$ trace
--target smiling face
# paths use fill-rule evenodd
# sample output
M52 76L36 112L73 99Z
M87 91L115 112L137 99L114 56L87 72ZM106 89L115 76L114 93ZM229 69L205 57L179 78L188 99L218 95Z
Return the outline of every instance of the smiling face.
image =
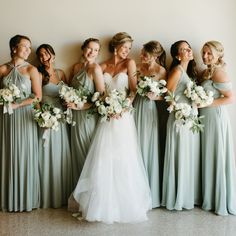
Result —
M202 50L202 59L204 64L208 66L209 66L216 63L218 61L218 57L215 55L213 53L210 47L206 46L204 46Z
M128 41L124 43L123 44L116 47L116 55L122 59L126 59L128 56L132 47L132 43Z
M176 59L183 61L188 61L193 60L193 53L191 48L189 44L185 42L182 42L179 47L178 52L178 56L177 56L178 58Z
M14 56L18 57L24 60L27 60L31 52L31 42L29 40L25 39L21 39L19 43L14 50Z
M97 57L99 53L100 47L99 43L91 41L92 42L89 42L87 46L83 49L83 56L85 59L86 60L90 62L94 62Z
M38 54L38 57L40 61L40 63L46 66L49 66L54 60L55 56L47 50L45 48L41 48Z

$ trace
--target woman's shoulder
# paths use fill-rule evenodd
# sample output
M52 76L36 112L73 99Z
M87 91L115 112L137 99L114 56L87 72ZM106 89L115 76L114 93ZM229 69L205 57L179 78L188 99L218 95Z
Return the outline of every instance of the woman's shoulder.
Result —
M127 64L135 64L136 66L135 60L131 58L127 58L126 61Z
M8 70L9 66L8 67L7 63L0 65L0 74L3 74Z
M165 68L162 66L158 64L157 65L155 69L156 75L157 73L160 77L164 78L162 77L166 77L167 72Z
M177 75L181 76L183 72L183 69L179 66L174 66L176 67L172 68L169 74L176 75L177 77Z
M226 72L225 68L224 67L220 67L216 69L215 69L214 73L212 77L212 80L215 82L222 83L226 82L230 82L230 80L227 73Z
M29 63L27 63L26 68L29 73L37 73L35 72L39 73L37 67Z
M74 65L73 63L72 69L74 73L75 71L75 73L79 71L82 67L82 63L76 63Z

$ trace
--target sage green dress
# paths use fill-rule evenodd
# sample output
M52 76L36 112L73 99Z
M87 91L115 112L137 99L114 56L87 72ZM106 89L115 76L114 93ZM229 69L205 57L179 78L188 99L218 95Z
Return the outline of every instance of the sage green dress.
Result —
M229 116L225 105L200 109L200 114L204 116L203 122L204 126L204 132L201 133L201 143L202 165L202 179L203 201L202 208L205 210L213 210L216 214L221 215L236 214L236 168L233 139ZM212 80L206 80L201 84L205 89L213 92L215 100L221 96L221 91L227 91L232 89L232 86L230 82L220 83L213 82Z
M143 97L137 94L134 101L133 105L135 109L134 115L135 123L136 124L139 143L141 149L143 161L147 176L148 176L149 184L151 190L152 202L152 208L160 207L160 192L159 179L160 181L159 172L159 137L158 114L156 105L154 101L150 100L146 97Z
M90 109L86 110L73 110L73 119L76 123L75 126L71 126L71 144L72 162L73 188L75 188L82 170L93 136L98 119L97 115L89 114ZM94 82L90 79L85 69L83 69L73 77L71 83L72 88L78 88L83 87L89 90L93 94L95 90Z
M38 140L37 125L33 118L32 107L31 105L27 105L14 110L10 116L8 113L3 114L3 108L1 105L0 118L1 127L0 140L0 147L1 145L0 154L0 209L4 211L16 212L17 211L30 211L35 208L39 207L40 188L39 183L38 160ZM27 77L21 74L18 70L18 68L29 65L25 63L17 67L10 64L8 65L12 68L9 74L2 78L2 82L3 88L11 84L15 84L25 95L23 99L28 97L32 93L31 88L31 80Z
M172 210L193 209L195 204L200 205L201 201L200 155L200 133L194 133L187 127L183 125L177 133L176 128L174 113L170 113L167 124L167 130L166 145L164 166L163 181L162 203L167 209ZM179 102L191 104L191 101L183 94L190 79L181 66L178 67L182 70L182 74L175 91L175 95L179 97L178 103Z
M60 123L59 130L45 129L39 128L39 157L40 177L41 195L40 206L43 208L53 207L54 208L58 208L64 205L67 205L67 201L72 190L72 173L71 154L69 140L69 131L68 127L66 123ZM42 91L43 95L42 99L42 103L52 104L54 106L58 108L63 109L59 95L60 84L54 84L50 82L43 86ZM46 131L47 140L42 138Z

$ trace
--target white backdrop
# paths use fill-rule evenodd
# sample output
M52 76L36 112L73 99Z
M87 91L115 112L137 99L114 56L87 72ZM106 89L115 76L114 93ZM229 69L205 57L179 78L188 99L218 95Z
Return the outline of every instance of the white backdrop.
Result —
M133 48L131 56L138 60L138 56L140 49L144 43L150 40L159 40L166 50L169 63L170 59L169 50L171 44L180 39L188 40L193 48L196 60L201 67L200 50L204 42L213 39L221 41L225 48L225 60L228 65L228 72L233 82L234 89L236 86L236 64L235 60L236 52L236 30L233 25L236 20L236 0L230 0L162 0L76 0L1 0L0 29L1 34L0 43L0 64L10 60L8 43L10 38L16 34L24 34L31 38L33 46L33 52L30 58L31 63L35 62L34 50L42 43L48 43L53 46L57 54L56 61L56 66L65 70L67 76L71 66L79 59L81 43L88 37L96 37L100 39L102 44L101 54L99 58L99 62L108 57L107 44L111 36L120 31L127 31L134 39ZM236 105L234 104L229 106L234 136L236 136Z

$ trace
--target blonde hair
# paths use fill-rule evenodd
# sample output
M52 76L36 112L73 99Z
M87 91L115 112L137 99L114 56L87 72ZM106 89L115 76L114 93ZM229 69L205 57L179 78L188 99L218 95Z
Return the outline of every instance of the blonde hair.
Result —
M120 32L116 34L115 34L112 38L109 44L109 50L112 54L114 52L116 47L123 44L127 42L131 42L132 44L133 40L132 38L128 33L124 32Z
M212 40L205 43L202 48L201 52L203 52L203 49L204 47L208 47L211 51L213 55L214 58L218 58L218 59L215 64L210 65L210 66L204 76L204 79L210 79L218 68L222 68L226 65L223 59L224 55L224 48L222 44L218 41L216 41Z

